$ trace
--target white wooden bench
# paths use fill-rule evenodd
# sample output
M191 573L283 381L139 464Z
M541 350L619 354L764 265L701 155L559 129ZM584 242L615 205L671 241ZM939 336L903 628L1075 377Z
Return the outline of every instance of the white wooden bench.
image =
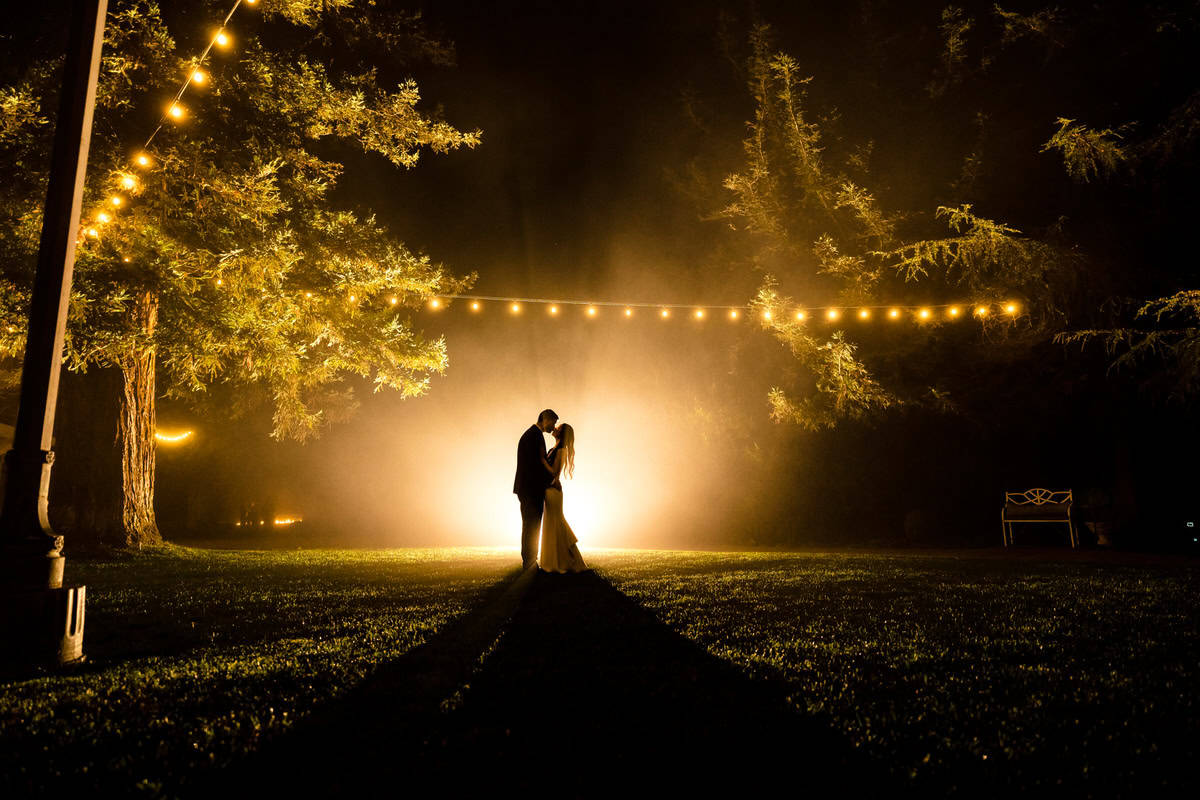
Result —
M1005 504L1002 509L1002 531L1004 546L1007 547L1013 544L1013 522L1026 523L1040 522L1063 523L1067 525L1070 543L1072 548L1078 547L1078 538L1070 517L1073 498L1071 490L1053 490L1041 488L1035 488L1020 492L1005 492Z

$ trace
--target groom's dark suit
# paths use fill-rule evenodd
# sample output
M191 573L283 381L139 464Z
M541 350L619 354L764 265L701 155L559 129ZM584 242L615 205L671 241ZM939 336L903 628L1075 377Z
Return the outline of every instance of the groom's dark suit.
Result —
M518 496L522 518L522 532L521 549L523 565L529 567L537 558L537 543L544 507L545 491L554 479L543 465L546 453L544 435L538 425L532 425L520 438L517 450L517 465L513 491Z

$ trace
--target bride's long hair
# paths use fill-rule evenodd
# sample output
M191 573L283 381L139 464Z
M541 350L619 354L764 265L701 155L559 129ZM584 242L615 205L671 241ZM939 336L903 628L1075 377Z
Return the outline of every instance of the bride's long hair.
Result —
M568 477L573 478L575 462L575 437L573 428L569 424L563 423L560 427L560 433L559 446L564 452L564 466L567 473Z

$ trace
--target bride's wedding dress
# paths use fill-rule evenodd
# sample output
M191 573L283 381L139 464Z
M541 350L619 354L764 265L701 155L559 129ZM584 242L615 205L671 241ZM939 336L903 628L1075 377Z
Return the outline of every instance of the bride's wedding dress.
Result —
M563 493L561 489L551 487L545 490L545 501L542 526L539 567L547 572L579 572L587 569L577 546L577 539L565 518L563 511Z

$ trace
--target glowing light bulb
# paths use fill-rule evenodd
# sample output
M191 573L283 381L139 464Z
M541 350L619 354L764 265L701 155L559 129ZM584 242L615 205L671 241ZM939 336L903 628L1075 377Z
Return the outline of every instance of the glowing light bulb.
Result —
M430 307L435 310L441 309L441 301L437 298L433 298L430 302Z
M558 307L552 304L549 308L549 313L552 315L556 315L558 312Z
M796 312L795 317L798 322L802 322L806 320L807 316L804 311L801 310Z
M705 315L703 309L697 309L694 313L695 319L703 319Z
M306 291L305 293L305 297L309 299L311 299L313 295L311 291Z
M627 318L632 316L633 312L631 308L625 308L624 313Z
M888 313L889 318L894 319L898 319L901 313L899 309L895 308L891 308Z
M763 319L769 322L772 318L772 314L770 310L763 311Z
M182 119L185 114L185 109L179 103L172 103L168 108L168 113L173 119L178 120Z
M596 316L598 310L594 307L589 307L587 310L587 314L592 317Z
M97 216L98 221L101 223L105 223L110 222L111 218L107 213L101 212Z
M918 316L922 319L928 319L931 315L930 309L925 308L919 309Z
M114 207L118 207L122 205L124 201L122 197L118 196L114 196L110 198L110 202Z
M132 260L127 256L122 258L123 263L128 263Z
M1017 306L1013 303L1010 303L1005 306L1005 311L1010 314L1015 314L1017 310Z
M207 80L207 76L202 70L196 69L191 74L190 78L192 82L198 85L203 85Z
M520 309L520 305L515 303L511 305L511 309L512 313L519 313Z
M663 319L665 319L669 317L669 310L665 308L661 310L660 314Z
M837 309L829 308L826 314L827 320L834 321L838 319L840 315L840 313Z
M870 315L870 311L867 309L860 309L858 313L859 319L864 320L869 319Z
M218 287L223 285L223 279L219 278L216 280L216 284Z
M216 34L214 40L215 44L222 47L227 47L230 43L230 37L222 30Z
M99 236L97 229L93 228L87 228L86 233L89 237L96 238Z
M470 307L472 311L477 311L480 309L480 305L477 301L471 303Z
M136 186L136 180L131 176L123 176L120 182L120 184L124 189L129 190L133 190Z
M975 314L980 317L985 317L988 313L988 307L980 305L975 310Z
M351 294L349 297L349 302L353 303L356 302L356 298L357 299L355 295Z
M739 314L737 310L731 310L729 315L731 320L735 320L739 318Z
M394 306L398 303L398 299L394 296L393 296L389 298L389 303Z
M150 158L146 154L142 153L135 156L135 162L138 166L143 167L150 167L151 162Z
M954 318L958 317L960 313L960 309L955 306L949 307L948 313L950 317Z

